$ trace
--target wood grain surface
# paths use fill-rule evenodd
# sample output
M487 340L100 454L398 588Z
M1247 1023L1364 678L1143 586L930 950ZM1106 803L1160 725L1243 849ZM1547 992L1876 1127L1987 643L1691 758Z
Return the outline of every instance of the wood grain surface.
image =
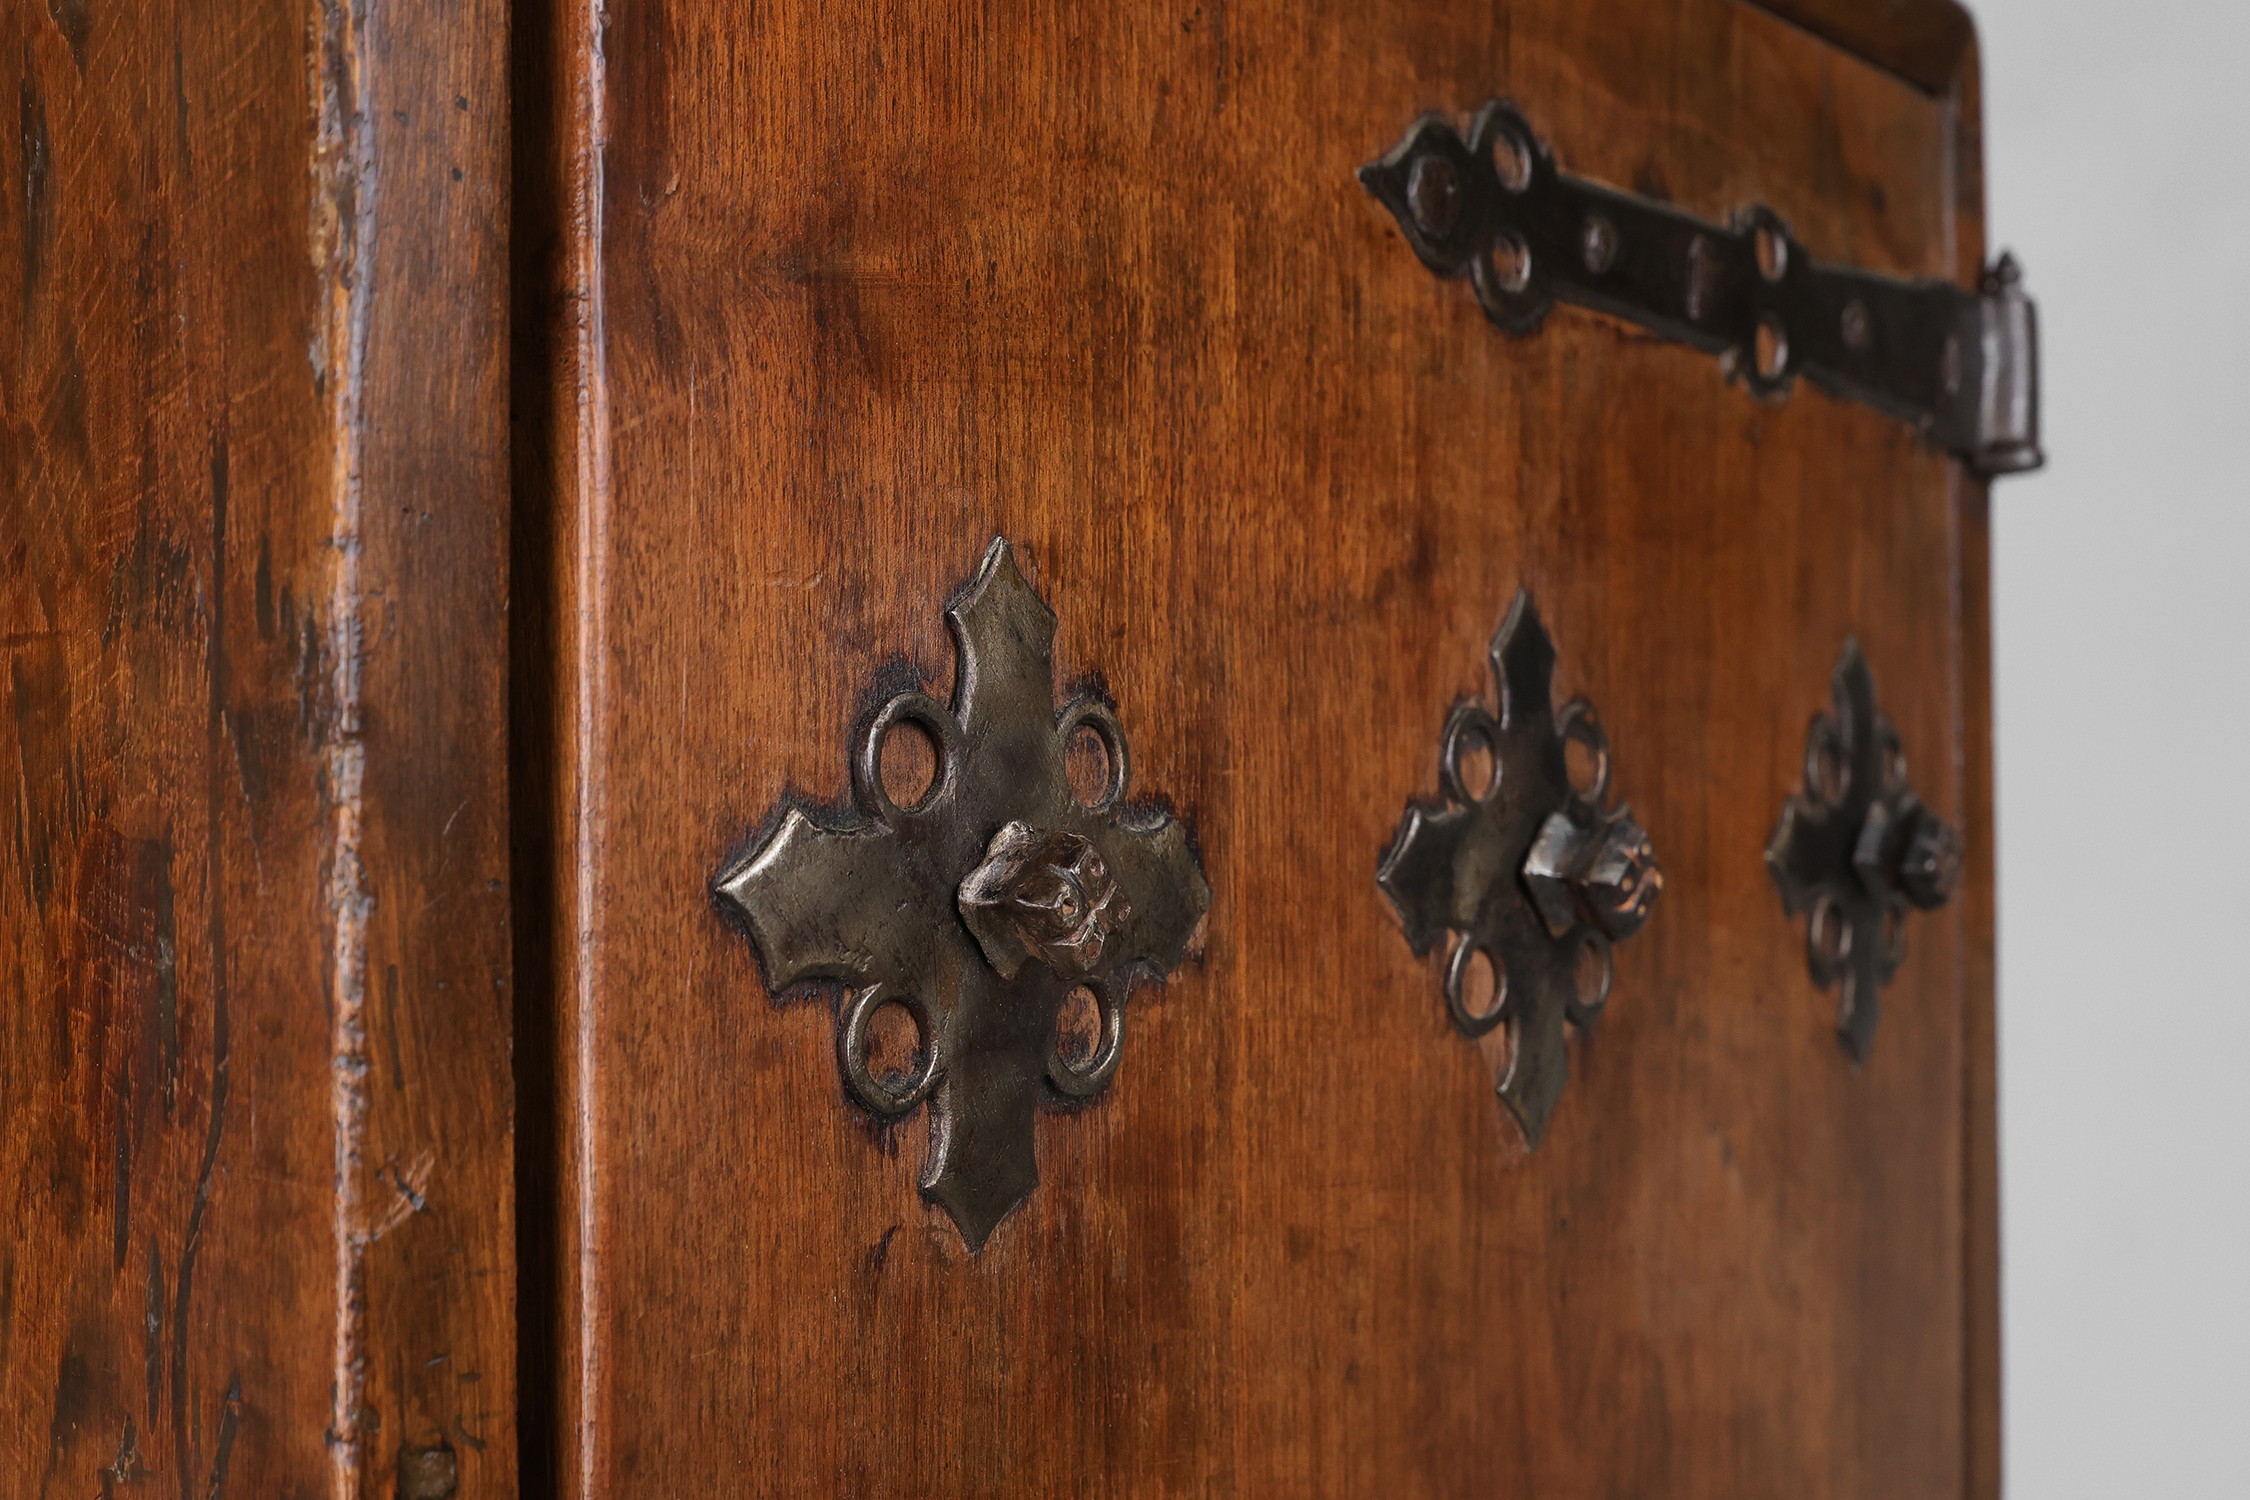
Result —
M1514 97L1572 170L1718 216L1765 201L1821 256L1967 281L1984 256L1974 31L1951 1L1538 0L1476 15L1415 2L1126 8L615 3L50 2L10 10L0 64L17 123L0 148L0 955L0 1496L857 1493L1999 1494L1987 533L1983 490L1887 420L1808 391L1760 405L1702 357L1570 309L1514 342L1423 269L1352 175L1421 113ZM1133 1002L1123 1070L1093 1106L1041 1115L1041 1186L976 1257L915 1190L925 1119L882 1129L846 1100L825 1001L775 1002L706 888L788 794L841 798L849 725L878 679L952 686L943 606L997 533L1059 615L1057 690L1097 673L1120 706L1140 792L1165 796L1193 829L1216 896L1199 957ZM1519 583L1532 589L1671 876L1537 1153L1526 1153L1372 879L1407 798L1435 793L1438 733ZM1845 635L1865 646L1925 796L1969 833L1969 883L1953 907L1916 919L1870 1063L1850 1068L1759 859Z
M1903 427L1809 390L1760 405L1700 356L1571 310L1514 342L1417 263L1353 175L1422 113L1513 97L1573 170L1718 216L1764 201L1819 255L1901 273L1959 276L1976 256L1954 100L1731 0L1053 9L623 1L531 17L517 68L542 80L518 268L518 586L540 602L517 642L520 848L552 879L528 903L526 1037L554 1091L526 1112L527 1297L549 1305L526 1457L562 1493L1326 1493L1921 1497L1965 1490L1978 1423L1977 1069L1989 1070L1989 858L1969 898L1915 922L1869 1063L1852 1069L1759 859L1845 636L1861 640L1928 801L1987 841L1981 500ZM924 1120L882 1130L845 1102L826 1003L775 1001L706 890L787 793L843 796L849 723L884 672L951 687L942 607L996 533L1011 538L1057 616L1060 682L1099 672L1121 709L1141 791L1165 795L1194 830L1215 895L1201 960L1134 1002L1123 1069L1103 1099L1040 1121L1041 1186L974 1258L915 1190ZM1519 583L1532 589L1562 651L1559 690L1592 696L1670 879L1535 1155L1514 1144L1479 1049L1458 1039L1372 880L1406 799L1435 792L1438 732Z
M507 74L499 4L56 3L11 5L0 27L0 86L18 124L0 143L0 687L0 973L0 1496L500 1496L516 1492L505 720Z

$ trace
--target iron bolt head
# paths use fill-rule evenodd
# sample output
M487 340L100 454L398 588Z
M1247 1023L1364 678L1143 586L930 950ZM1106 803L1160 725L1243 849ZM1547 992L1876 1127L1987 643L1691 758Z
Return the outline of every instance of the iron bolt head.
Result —
M1914 828L1899 866L1898 886L1916 906L1926 910L1944 906L1958 887L1962 873L1963 847L1959 834L1944 820L1925 807L1918 808Z
M1663 890L1664 878L1646 831L1622 811L1605 828L1581 882L1581 893L1596 922L1613 941L1622 941L1644 925L1655 899Z
M956 904L989 964L1004 978L1013 980L1027 959L1036 958L1065 979L1089 975L1098 964L1108 936L1132 914L1130 906L1094 845L1079 835L1059 831L1043 832L1013 821L994 835L984 859L960 885Z
M1607 273L1615 262L1619 248L1619 234L1609 219L1599 214L1588 215L1583 227L1581 249L1587 271L1597 275Z
M1855 296L1847 302L1842 312L1840 331L1845 346L1855 352L1866 352L1871 342L1871 319L1866 303Z
M1589 836L1564 811L1550 814L1527 854L1522 875L1543 922L1554 937L1561 938L1580 921L1574 896L1576 874Z
M1613 941L1621 941L1640 929L1663 886L1663 876L1647 833L1622 808L1609 820L1590 830L1575 824L1567 813L1558 811L1546 821L1528 853L1522 874L1540 916L1552 935L1560 939L1583 920L1590 920Z
M1417 226L1432 239L1441 239L1450 233L1458 219L1461 196L1459 177L1453 162L1442 155L1423 155L1415 161L1409 176L1407 197Z

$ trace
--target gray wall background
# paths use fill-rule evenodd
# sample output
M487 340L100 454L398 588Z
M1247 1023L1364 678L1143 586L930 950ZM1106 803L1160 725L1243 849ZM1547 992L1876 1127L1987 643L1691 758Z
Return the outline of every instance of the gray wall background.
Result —
M1994 546L2007 1493L2020 1500L2250 1496L2250 985L2250 886L2239 867L2250 829L2250 489L2240 454L2250 427L2250 6L2213 0L1972 0L1983 42L1990 229L2024 261L2042 321L2046 472L1996 485Z

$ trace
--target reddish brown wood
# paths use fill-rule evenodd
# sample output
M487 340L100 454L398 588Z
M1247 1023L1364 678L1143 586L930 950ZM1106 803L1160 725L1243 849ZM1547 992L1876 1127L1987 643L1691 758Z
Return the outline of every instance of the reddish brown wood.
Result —
M0 1494L503 1495L515 1491L504 704L506 90L499 6L151 4L14 6L0 35L0 86L17 109L0 176L0 643L10 715L0 727L0 965L10 977L0 1012Z
M1969 13L1953 0L1747 0L1790 21L1850 53L1902 77L1932 94L1949 95L1965 74L1974 72L1975 28Z
M1952 5L1726 4L1194 8L1182 15L530 5L505 63L500 9L22 7L0 58L19 107L0 204L0 657L4 657L0 1128L0 1493L510 1494L519 1384L525 1493L1208 1491L1998 1493L1997 1231L1992 1118L1989 664L1983 495L1892 423L1810 392L1761 408L1694 356L1574 311L1511 343L1417 265L1350 175L1421 110L1513 94L1576 170L1717 214L1768 201L1821 256L1966 278L1983 254L1973 35ZM1060 620L1063 675L1100 670L1123 708L1140 778L1195 826L1217 895L1200 963L1137 1002L1120 1082L1094 1107L1041 1122L1042 1188L975 1260L912 1189L922 1123L879 1134L841 1100L823 1007L773 1004L702 887L787 788L840 792L845 728L873 671L903 657L942 690L952 662L938 609L995 531L1016 538ZM1533 586L1673 877L1540 1152L1525 1156L1372 887L1373 864L1406 797L1434 789L1437 730L1517 582ZM1844 633L1866 644L1927 793L1971 835L1967 894L1915 930L1871 1064L1852 1073L1757 859ZM512 1020L527 1158L513 1165ZM512 268L513 372L499 354Z
M526 1199L554 1228L554 1459L561 1494L777 1492L1948 1494L1971 1468L1969 1049L1970 906L1917 922L1869 1065L1851 1069L1759 859L1843 637L1857 633L1937 810L1973 827L1982 678L1970 664L1973 550L1949 465L1893 422L1810 392L1760 407L1692 353L1567 310L1533 340L1507 341L1417 263L1351 177L1420 111L1515 97L1575 170L1716 215L1770 202L1820 256L1932 276L1958 268L1953 106L1764 13L1731 3L1209 7L1183 15L623 3L546 20L518 64L551 67L538 316L520 325L542 454L523 458L520 575L546 601L518 654L536 846L555 883L538 909L556 1094L541 1140L553 1191ZM841 795L847 728L876 669L902 657L941 690L952 667L939 608L996 532L1014 538L1059 618L1063 676L1099 670L1120 703L1143 789L1166 794L1195 829L1215 893L1202 963L1136 1004L1123 1072L1098 1105L1042 1121L1042 1187L975 1259L913 1189L923 1124L876 1132L842 1100L825 1005L773 1003L704 886L789 788ZM1437 732L1519 581L1532 587L1563 651L1563 689L1593 695L1672 879L1537 1154L1510 1149L1484 1058L1455 1037L1371 881L1405 797L1434 790Z

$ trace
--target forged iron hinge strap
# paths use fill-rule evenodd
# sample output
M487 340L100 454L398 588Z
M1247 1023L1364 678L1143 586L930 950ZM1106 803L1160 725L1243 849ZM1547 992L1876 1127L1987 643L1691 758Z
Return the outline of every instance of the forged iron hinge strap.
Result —
M1440 276L1468 276L1489 319L1512 336L1533 334L1557 300L1607 314L1719 356L1758 395L1783 396L1799 374L1825 390L1905 420L1984 477L2039 468L2036 318L2012 258L2004 255L1974 291L1936 280L1908 280L1812 260L1770 207L1752 207L1721 228L1665 204L1566 175L1514 107L1495 101L1478 113L1466 142L1444 118L1425 115L1390 154L1360 170L1361 183L1394 214L1416 255Z

